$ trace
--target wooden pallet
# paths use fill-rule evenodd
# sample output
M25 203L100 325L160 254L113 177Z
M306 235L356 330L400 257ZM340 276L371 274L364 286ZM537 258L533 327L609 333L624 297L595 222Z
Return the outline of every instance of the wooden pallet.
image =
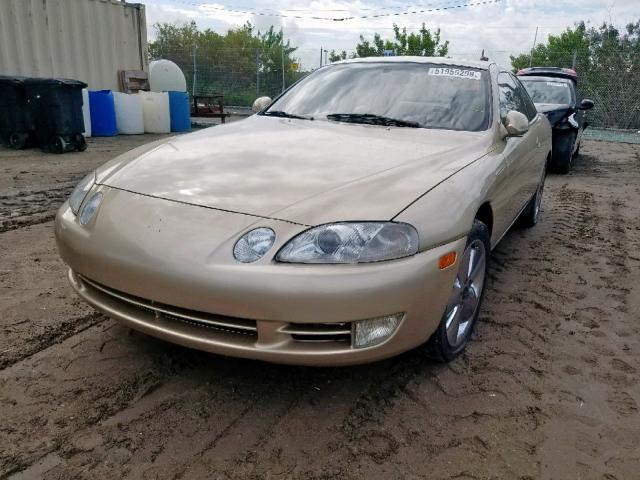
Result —
M224 94L212 94L210 95L196 95L192 97L193 101L191 111L192 117L216 118L220 118L222 123L225 123L225 118L230 115L225 112L223 103L224 99Z
M120 70L119 72L120 88L122 92L129 94L136 93L139 91L149 91L150 88L149 83L148 73L143 71L135 70Z

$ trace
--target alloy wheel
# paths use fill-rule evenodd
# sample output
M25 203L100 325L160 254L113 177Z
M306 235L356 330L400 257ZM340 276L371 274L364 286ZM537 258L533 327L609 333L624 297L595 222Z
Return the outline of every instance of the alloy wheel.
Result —
M444 315L447 338L450 346L454 349L464 343L472 325L481 300L484 286L487 261L485 244L480 240L474 240L465 249L454 284L452 293Z

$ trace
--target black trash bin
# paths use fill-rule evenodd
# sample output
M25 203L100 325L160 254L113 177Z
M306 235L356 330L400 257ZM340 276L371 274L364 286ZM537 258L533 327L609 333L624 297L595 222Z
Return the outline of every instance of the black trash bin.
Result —
M74 150L82 151L86 150L87 146L84 136L84 124L82 108L82 91L87 85L81 81L70 79L29 78L24 81L26 87L29 106L35 125L35 137L38 143L43 149L56 153L61 153Z
M26 91L24 82L26 78L18 76L0 76L0 142L13 148L20 149L29 145L32 138L32 134L34 130L34 123L28 107Z

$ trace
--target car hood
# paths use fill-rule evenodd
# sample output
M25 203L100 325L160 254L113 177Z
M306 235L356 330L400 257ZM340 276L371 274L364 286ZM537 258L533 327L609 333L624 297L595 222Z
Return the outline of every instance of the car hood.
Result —
M254 116L245 120L153 143L130 152L101 167L97 173L98 183L136 193L190 204L310 225L339 220L390 219L415 199L486 152L491 142L488 134L363 125Z
M556 104L540 103L536 103L535 105L537 110L542 113L544 113L557 110L561 110L565 111L572 107L571 106L567 104Z
M567 104L551 104L537 103L535 105L538 111L546 115L552 127L562 124L565 119L574 111L572 106Z

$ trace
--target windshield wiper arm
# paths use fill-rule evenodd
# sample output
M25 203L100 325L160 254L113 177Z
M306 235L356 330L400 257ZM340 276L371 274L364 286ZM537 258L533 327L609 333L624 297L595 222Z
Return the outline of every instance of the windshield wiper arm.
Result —
M278 110L274 110L276 111L267 111L262 114L262 115L267 116L269 116L285 118L302 119L307 120L313 120L313 117L307 117L290 113L284 111Z
M358 123L376 125L391 126L415 128L420 128L421 126L418 122L402 120L384 116L373 114L340 113L339 113L326 115L326 119L331 120L353 123Z

